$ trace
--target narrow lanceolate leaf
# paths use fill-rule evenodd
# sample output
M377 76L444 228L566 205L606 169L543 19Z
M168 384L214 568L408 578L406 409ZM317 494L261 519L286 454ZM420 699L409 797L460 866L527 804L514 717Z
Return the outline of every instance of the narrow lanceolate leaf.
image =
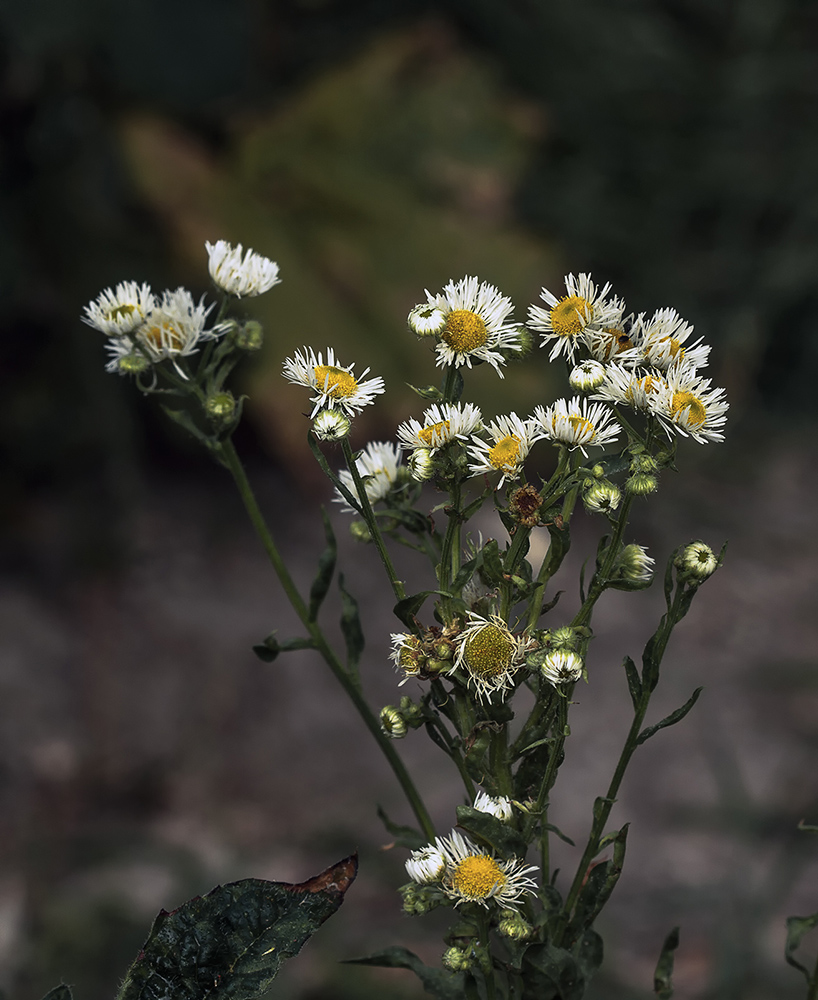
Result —
M313 623L316 619L321 605L329 590L335 568L337 556L337 545L333 529L326 510L322 507L322 513L326 542L326 547L319 557L317 573L310 590L309 619Z
M638 708L640 702L642 697L642 686L638 671L634 662L631 657L625 656L623 663L626 672L629 690L634 708Z
M818 913L805 917L789 917L786 922L787 934L785 949L785 958L788 964L802 972L811 986L813 985L813 974L803 965L794 958L794 953L798 948L804 935L818 925Z
M347 652L347 664L350 669L357 668L365 643L364 635L361 625L357 600L345 589L343 574L339 574L338 582L342 603L341 627L345 639Z
M464 978L462 973L452 973L427 966L412 952L400 946L392 946L370 956L357 959L347 960L347 964L356 964L390 968L399 968L413 971L420 980L425 991L441 1000L462 1000L464 993Z
M674 953L679 944L679 928L675 927L666 938L659 958L654 976L654 992L660 1000L669 1000L673 995L673 987L672 978L674 963Z
M65 984L61 984L48 992L43 998L43 1000L72 1000L72 992L70 986Z
M698 699L704 687L698 687L685 704L673 712L656 724L645 728L639 735L636 742L639 746L661 729L671 726L680 721L686 716Z
M415 828L394 823L389 817L381 806L377 805L377 814L386 828L395 838L395 844L413 850L417 850L428 843L427 837Z
M304 883L294 884L248 879L217 887L203 897L196 897L172 912L161 911L117 996L117 1000L159 1000L170 995L175 1000L200 1000L217 997L221 1000L251 1000L268 990L283 961L296 954L319 926L338 909L357 872L357 856L351 856ZM70 1000L65 996L52 1000Z

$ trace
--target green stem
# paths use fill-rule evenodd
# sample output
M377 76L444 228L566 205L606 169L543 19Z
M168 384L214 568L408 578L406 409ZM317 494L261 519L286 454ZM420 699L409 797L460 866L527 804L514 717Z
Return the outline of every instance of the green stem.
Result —
M345 461L352 477L363 515L384 566L394 593L398 601L402 600L406 595L404 585L398 578L385 545L384 540L373 511L350 445L348 439L344 438L341 443Z
M317 622L310 619L309 609L299 592L281 556L259 507L240 459L231 440L219 443L218 453L233 477L248 514L288 599L310 637L315 648L321 655L350 699L389 763L425 835L430 841L434 839L435 829L427 810L410 776L389 738L382 731L378 720L364 698L357 680L350 675L328 642Z
M585 601L572 622L572 628L587 624L590 621L594 606L604 589L618 555L623 535L627 524L630 507L633 501L633 494L627 494L611 540L608 546L603 564L594 575Z
M809 980L807 997L806 1000L818 1000L818 958L816 958L816 962L811 979Z

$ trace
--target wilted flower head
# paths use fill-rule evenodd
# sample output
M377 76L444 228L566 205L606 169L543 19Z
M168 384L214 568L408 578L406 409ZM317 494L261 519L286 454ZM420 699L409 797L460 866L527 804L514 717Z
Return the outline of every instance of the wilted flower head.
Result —
M154 362L187 356L198 350L199 340L210 339L216 335L216 331L205 331L205 320L213 305L205 307L203 298L196 304L190 292L180 287L173 291L165 290L159 300L155 300L144 321L135 331L134 337Z
M520 644L503 620L494 615L490 620L474 612L468 612L468 627L458 636L455 666L464 670L476 689L479 698L488 700L494 692L505 692L512 684L513 675L519 666Z
M211 277L216 285L224 291L237 297L255 297L267 291L280 281L278 276L279 268L276 263L250 249L243 253L242 245L238 244L235 248L227 241L219 240L214 244L205 243L209 258L208 266Z

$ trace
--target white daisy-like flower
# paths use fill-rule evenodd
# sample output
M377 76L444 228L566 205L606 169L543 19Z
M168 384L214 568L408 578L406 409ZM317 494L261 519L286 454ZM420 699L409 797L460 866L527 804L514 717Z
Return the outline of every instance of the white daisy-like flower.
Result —
M666 383L650 396L650 409L658 418L670 437L675 432L684 436L690 436L700 443L717 442L723 440L724 436L721 430L727 420L726 415L729 405L725 398L725 388L710 388L711 380L699 377L694 369L674 366L667 373Z
M108 288L101 292L97 298L84 307L85 315L81 318L84 322L111 337L119 337L131 333L145 321L146 317L155 304L155 299L148 284L144 283L140 285L133 281L118 283L115 290Z
M541 435L533 420L522 420L517 414L513 413L499 416L485 428L489 441L474 435L468 449L472 461L469 465L469 472L474 475L499 471L502 473L498 486L499 489L507 479L512 480L519 477L524 462L532 446Z
M466 277L457 282L450 280L441 294L434 296L426 291L429 302L445 315L445 324L440 332L436 350L438 367L449 365L471 367L474 361L488 362L503 377L500 365L505 364L505 358L501 352L502 348L516 348L519 342L518 326L507 322L513 310L513 303L487 282L478 283L477 277Z
M391 634L390 639L392 648L390 657L396 669L404 674L403 678L399 683L400 687L411 677L417 676L421 670L423 659L421 650L422 644L419 638L409 633Z
M235 248L225 240L218 240L215 244L205 243L209 258L208 266L211 277L216 285L224 291L237 297L254 297L262 294L280 282L278 264L248 248L245 253L240 243Z
M316 390L316 395L309 400L314 403L311 418L322 408L340 408L349 413L356 413L373 402L375 396L386 391L382 377L364 380L369 370L368 366L357 379L352 373L353 365L343 366L338 363L333 349L328 347L326 364L320 351L317 355L312 348L304 347L303 352L297 351L294 357L286 359L283 365L283 375L291 382Z
M648 322L640 315L638 324L641 328L638 337L643 363L663 370L680 365L697 368L707 366L710 347L702 342L702 338L691 344L687 343L693 331L694 327L681 318L674 308L664 308L656 311Z
M445 871L442 881L443 891L458 904L462 902L473 902L488 908L492 900L501 908L515 910L523 894L537 890L536 881L529 876L538 870L535 866L529 866L516 858L502 860L481 849L454 829L448 837L436 837L435 846L445 860Z
M579 392L590 392L602 385L605 379L605 366L597 360L586 360L573 368L569 376L569 383L572 389Z
M201 340L212 339L218 331L205 331L205 321L213 305L205 307L203 296L197 305L192 296L183 286L173 291L166 290L147 315L144 322L135 332L135 339L145 350L153 361L159 361L189 356L197 351Z
M390 442L370 442L356 459L355 464L363 483L370 506L386 498L390 491L397 482L403 468L401 464L401 448ZM356 497L356 488L352 473L347 469L339 471L338 476L343 485ZM345 505L341 508L346 512L355 513L343 496L339 494L334 500Z
M408 874L416 883L424 885L439 882L446 873L447 860L440 848L436 846L428 845L420 849L412 852L405 865Z
M501 796L494 798L481 790L476 796L473 803L473 807L476 811L487 813L504 822L509 822L513 817L513 812L512 803L509 798Z
M590 326L585 330L583 339L586 347L593 359L604 364L611 362L627 365L636 363L641 356L639 348L641 329L636 320L632 316L616 321L612 319L600 327ZM621 303L617 298L611 302Z
M548 359L553 360L563 352L572 361L577 347L582 342L587 329L600 329L606 326L617 326L621 320L624 309L624 302L616 297L606 299L611 284L606 284L600 291L594 283L589 274L581 273L576 277L572 274L565 276L566 295L559 298L543 287L540 297L548 304L548 310L533 304L529 309L529 325L542 334L542 347L554 340Z
M397 428L397 435L402 447L407 450L427 449L432 454L444 446L457 439L463 440L481 427L482 415L479 407L470 403L434 404L425 411L422 423L412 417Z
M475 688L480 700L489 700L495 692L503 693L513 686L513 676L522 664L522 642L512 634L505 622L496 615L488 619L470 610L467 614L468 624L456 639L455 667L464 671Z
M656 394L667 384L664 375L656 370L648 372L642 369L634 369L615 363L606 366L605 379L595 392L591 395L591 399L627 405L638 411L647 412L652 409L652 401Z
M603 446L616 440L621 429L612 411L602 403L590 403L587 398L572 398L571 400L559 399L547 408L540 406L535 408L533 420L541 430L544 437L573 449L578 447L587 458L586 446Z
M561 684L574 682L580 679L583 672L583 662L580 656L572 651L560 649L550 651L540 666L540 671L545 680L555 687Z
M436 336L444 331L447 317L445 312L432 302L417 304L409 313L407 320L410 330L419 337Z

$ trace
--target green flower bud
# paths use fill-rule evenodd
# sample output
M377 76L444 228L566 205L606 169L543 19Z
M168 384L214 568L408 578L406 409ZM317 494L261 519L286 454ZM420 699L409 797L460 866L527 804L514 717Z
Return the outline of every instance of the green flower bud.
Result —
M117 366L118 371L124 374L137 375L147 370L151 364L149 358L139 351L135 351L118 359Z
M707 579L719 567L719 560L711 548L701 541L696 541L686 546L676 555L674 562L680 580L697 584Z
M515 941L526 941L531 939L534 933L534 929L518 912L510 910L505 910L498 924L498 930L501 935Z
M249 320L238 330L235 336L236 345L242 350L249 351L257 351L263 346L263 329L260 323L254 320Z
M587 510L592 513L603 513L610 514L617 509L621 501L621 492L612 482L602 480L592 483L583 496L583 501Z
M393 706L385 706L380 713L380 725L383 732L392 739L403 739L407 734L407 727L406 722L399 710Z
M348 416L339 410L331 409L324 409L319 412L313 422L313 432L320 441L336 441L347 437L351 428L351 422Z
M471 951L456 947L449 947L443 954L442 959L442 963L445 968L453 972L459 972L466 971L472 967L473 961Z
M649 473L638 472L632 475L625 482L624 486L626 491L635 495L647 495L655 491L658 486L658 480L656 476Z
M226 425L236 413L236 400L230 392L226 391L222 391L211 396L205 401L205 410L209 418L217 425Z
M356 541L364 543L371 543L373 540L368 526L365 521L359 520L355 520L350 523L349 531L351 535Z

